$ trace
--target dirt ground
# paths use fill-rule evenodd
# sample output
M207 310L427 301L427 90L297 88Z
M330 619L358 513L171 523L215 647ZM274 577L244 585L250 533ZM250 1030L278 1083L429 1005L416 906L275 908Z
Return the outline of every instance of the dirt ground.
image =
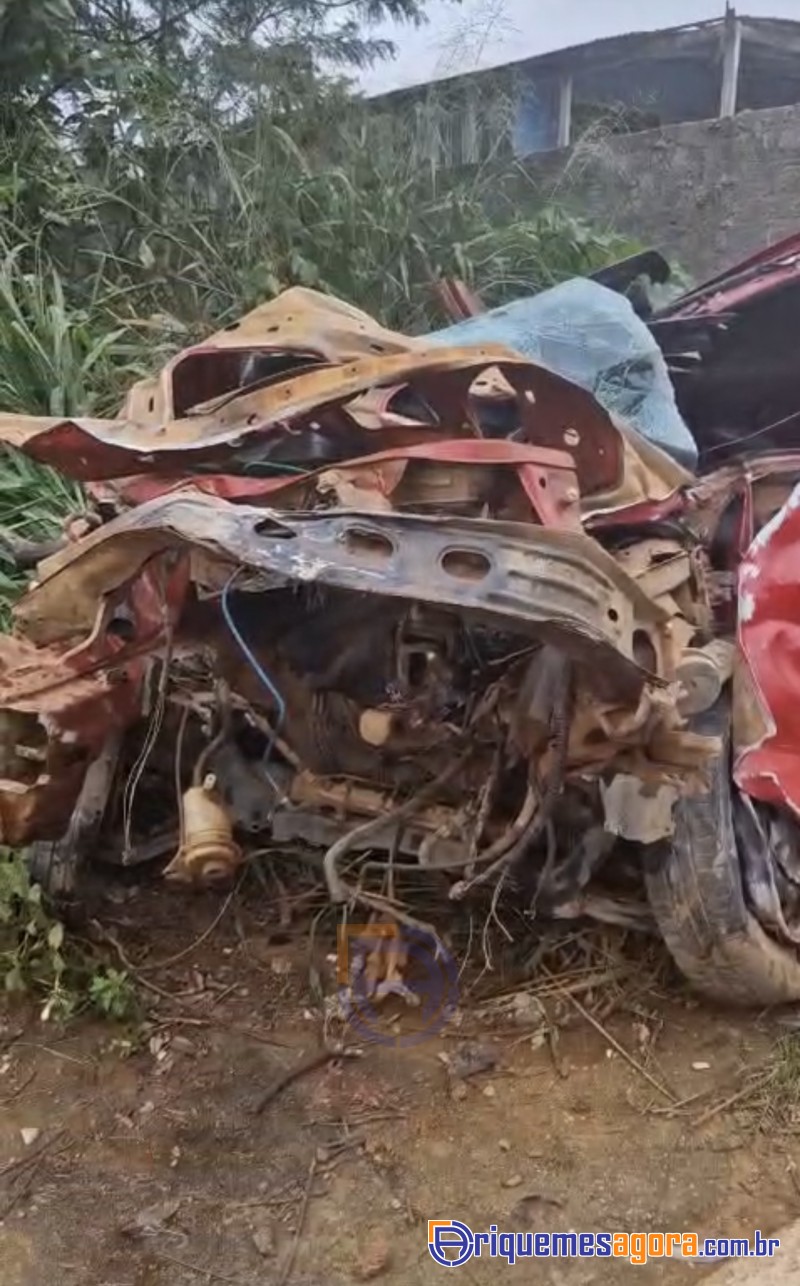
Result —
M777 1019L710 1010L677 988L631 1007L620 1002L605 1030L684 1106L677 1108L567 1001L557 1043L522 1025L497 1029L468 1002L443 1034L407 1049L361 1040L362 1057L329 1062L287 1085L259 1115L254 1110L266 1090L319 1045L322 1015L309 982L307 934L280 934L256 909L234 905L202 941L195 941L219 914L221 897L148 888L110 891L98 912L147 980L148 1020L121 1025L80 1020L60 1031L25 1009L6 1010L0 1029L0 1286L194 1286L202 1282L310 1286L377 1280L389 1286L416 1286L442 1276L426 1249L426 1220L453 1217L481 1230L493 1223L517 1230L697 1230L703 1235L770 1234L800 1212L800 1153L790 1120L777 1124L744 1100L717 1110L743 1086L742 1070L769 1058L780 1028ZM633 1269L623 1261L539 1261L511 1267L475 1259L460 1270L466 1283L493 1282L504 1273L554 1286L630 1282ZM636 1271L644 1284L702 1280L706 1266L653 1260ZM493 1068L462 1081L448 1070L477 1048ZM182 959L151 968L184 950Z

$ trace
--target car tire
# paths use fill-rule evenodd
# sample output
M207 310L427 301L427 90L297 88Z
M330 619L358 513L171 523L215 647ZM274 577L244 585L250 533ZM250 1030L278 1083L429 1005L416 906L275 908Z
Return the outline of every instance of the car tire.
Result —
M61 904L72 900L77 890L82 862L81 855L69 832L59 841L37 841L30 845L26 854L28 868L31 880L40 886L51 902Z
M710 709L692 718L691 731L720 737L723 749L709 764L710 790L704 794L679 798L674 810L675 830L671 839L648 847L645 857L646 889L656 923L676 964L696 990L718 1001L742 1005L767 1006L800 1000L800 953L769 936L748 906L742 874L742 856L734 823L734 785L731 778L730 751L731 704L728 691Z

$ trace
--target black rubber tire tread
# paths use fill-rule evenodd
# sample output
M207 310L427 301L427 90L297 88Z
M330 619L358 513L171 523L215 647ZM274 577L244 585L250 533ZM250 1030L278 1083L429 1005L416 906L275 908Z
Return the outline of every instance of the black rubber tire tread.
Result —
M671 840L649 847L645 862L646 888L654 917L665 942L682 973L699 992L725 1003L765 1006L800 1000L800 954L769 937L746 904L733 816L730 765L730 697L726 691L711 709L694 717L689 725L694 732L720 736L723 750L709 765L710 792L679 799L675 809L675 832Z
M54 902L68 901L74 896L81 864L79 855L74 847L63 839L59 841L36 841L27 850L27 862L31 879L41 886L44 893Z

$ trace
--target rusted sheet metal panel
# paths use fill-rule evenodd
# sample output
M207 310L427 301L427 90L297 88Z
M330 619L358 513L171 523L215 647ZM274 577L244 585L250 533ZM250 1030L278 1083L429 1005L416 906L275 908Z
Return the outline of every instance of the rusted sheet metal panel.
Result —
M102 750L110 728L126 728L138 717L141 706L142 684L153 642L135 650L91 644L79 650L36 647L27 640L0 635L0 844L20 845L32 838L59 838L76 802L88 764Z
M431 445L421 445L400 451L389 451L346 463L333 470L323 470L316 476L319 489L334 472L353 483L353 505L360 490L377 491L382 495L390 495L398 488L406 473L404 466L412 461L451 467L440 472L437 481L442 501L450 489L456 497L458 476L492 477L498 469L514 472L531 509L523 515L546 526L580 529L580 495L574 461L567 453L503 440L455 441ZM412 483L403 499L404 507L411 507L416 497ZM385 466L391 467L388 477ZM343 495L340 502L346 507Z
M272 300L256 307L221 330L179 354L165 369L172 370L188 357L222 351L260 350L267 346L284 350L314 350L329 362L343 362L374 354L407 352L424 349L425 341L384 327L366 312L340 299L300 286L288 289Z
M344 365L311 370L252 391L234 390L218 400L216 405L198 409L197 413L165 423L157 423L150 417L134 422L123 419L114 422L109 440L131 451L166 453L179 449L196 450L227 445L284 422L313 413L322 413L327 407L353 399L371 387L385 382L405 384L426 379L435 402L443 401L440 411L459 408L451 402L454 388L462 393L462 406L474 377L488 365L499 364L512 379L516 369L528 367L527 362L500 346L477 348L455 348L417 353L405 353L361 358ZM538 372L528 378L537 383Z
M152 559L130 584L122 582L95 596L93 612L77 631L59 623L42 646L42 639L0 634L0 707L39 715L67 734L71 741L95 747L104 741L110 722L125 722L139 712L141 682L152 654L164 645L167 635L173 632L185 602L189 581L189 562L170 555L164 560ZM79 709L83 704L94 713L88 716ZM80 642L74 643L75 634L80 635Z
M574 462L568 453L504 440L458 440L417 444L343 462L300 476L254 479L225 475L194 475L189 478L156 478L144 475L92 488L98 498L119 498L130 504L141 504L156 497L181 490L191 490L233 502L268 498L272 504L292 509L316 507L322 497L327 506L337 479L346 480L352 486L353 500L349 504L339 495L343 507L362 507L356 497L362 495L365 506L371 492L385 498L393 494L406 473L405 465L412 463L442 466L438 479L442 502L458 499L458 469L477 478L502 472L515 475L529 507L522 517L550 526L580 528L580 494ZM405 506L417 495L412 485L403 496Z
M310 358L317 363L338 364L373 355L409 353L422 347L418 340L384 328L367 314L345 302L302 287L296 287L259 306L215 334L177 354L156 377L135 383L128 396L123 417L135 422L166 423L181 416L189 407L247 381L239 378L246 357L267 355L268 362L255 365L249 378L254 381L265 369L290 372L298 357Z
M168 549L200 547L228 562L277 574L288 582L307 582L474 611L488 623L552 640L592 667L604 662L608 669L595 677L618 694L636 694L646 677L634 659L636 631L647 633L656 655L663 652L667 616L596 542L584 534L513 523L337 511L297 516L183 494L155 500L134 510L40 565L41 583L20 602L15 615L30 637L45 642L90 629L102 596L130 581L151 557Z
M138 505L159 497L187 490L233 502L246 501L254 502L297 485L297 476L277 476L270 478L254 478L222 473L192 474L144 474L88 483L87 490L96 501L112 504ZM315 476L309 474L302 477L307 478Z
M190 486L201 493L232 501L313 506L331 468L346 460L351 471L385 459L428 460L515 469L535 520L550 525L578 527L581 514L599 528L628 517L632 521L674 511L691 478L662 453L613 420L588 393L551 372L497 346L428 350L424 341L391 333L351 306L304 290L290 291L169 362L157 379L135 385L119 420L49 420L0 417L0 440L90 486L94 499L134 504ZM481 439L478 424L481 406L505 402L517 418L517 437L528 443ZM415 395L418 419L390 408L404 390ZM267 362L268 375L235 364L252 358ZM458 442L474 444L479 455L460 454ZM573 462L547 465L548 451Z
M36 417L3 412L0 415L0 443L24 451L30 442L46 434L65 423L64 417ZM78 423L89 433L101 437L107 431L112 429L117 421L110 419L82 418Z
M34 836L41 838L57 838L61 833L78 797L85 773L85 765L81 763L59 763L57 757L55 763L39 772L33 780L26 782L17 776L13 779L0 778L0 843L13 847L21 846Z
M733 694L743 708L738 712L737 733L747 739L737 743L734 774L738 785L752 797L774 804L786 804L800 815L800 611L800 491L797 487L786 504L758 533L743 559L739 574L739 642L749 673L738 675Z
M633 523L659 519L662 511L671 512L682 505L681 494L695 482L694 476L656 446L615 417L611 418L623 442L623 464L617 482L610 488L582 488L582 508L585 518L597 529L626 521Z
M96 600L93 627L77 645L72 639L39 647L29 639L0 634L0 843L20 845L34 838L59 838L76 803L89 765L101 753L113 728L121 733L140 718L145 680L154 656L167 645L167 636L174 630L188 587L188 559L179 564L171 560L161 565L154 561L127 587L119 603L111 596Z
M63 420L29 435L22 444L26 454L83 481L156 471L175 472L188 467L187 452L191 452L193 468L223 463L260 437L309 415L317 420L342 405L380 382L409 383L421 389L442 429L424 424L405 429L405 441L458 436L477 436L468 426L467 396L475 377L488 366L496 365L521 396L528 394L541 403L550 432L561 435L574 425L584 440L603 437L613 442L616 437L604 412L591 396L552 373L496 346L470 349L442 349L421 354L363 358L342 367L313 370L269 387L232 395L217 409L167 423L118 421L102 422ZM19 446L25 426L8 424L6 441ZM617 478L622 460L609 461L610 477ZM393 431L402 438L402 425Z
M421 442L347 460L347 468L367 466L383 459L395 459L469 462L515 468L544 464L549 468L548 460L569 461L579 490L578 507L589 527L599 529L627 522L633 524L659 520L686 509L684 494L695 483L690 475L661 452L645 444L623 426L616 426L622 436L623 465L618 485L610 490L598 490L591 485L602 461L592 455L597 438L588 437L578 465L571 450L501 440L463 439ZM187 487L229 501L253 501L262 497L294 507L293 496L315 482L330 466L301 475L257 478L218 473L140 475L90 486L91 492L101 499L117 497L129 504L137 504ZM558 464L559 476L564 476L563 501L571 490L563 463ZM796 471L800 465L796 457L791 457ZM555 506L550 511L550 522L555 519Z
M115 723L124 724L138 713L141 695L140 683L153 642L149 641L144 647L110 650L103 658L99 648L89 648L77 655L62 647L37 647L26 640L2 635L0 639L0 707L34 716L53 732L75 746L96 751L102 746L109 727Z
M521 426L520 436L534 446L571 453L583 495L613 493L622 485L631 454L618 429L593 396L564 378L498 345L432 349L422 340L395 335L339 301L298 290L284 296L170 361L157 379L135 385L119 418L110 421L0 417L0 440L80 481L89 482L157 473L171 479L200 472L235 476L255 468L270 470L287 465L312 469L319 463L365 456L375 448L388 449L480 436L477 417L482 403L506 402ZM392 405L400 391L410 391L416 400L414 415ZM218 484L215 493L233 495L233 487ZM326 454L319 457L315 435L322 437ZM238 495L258 494L241 483Z

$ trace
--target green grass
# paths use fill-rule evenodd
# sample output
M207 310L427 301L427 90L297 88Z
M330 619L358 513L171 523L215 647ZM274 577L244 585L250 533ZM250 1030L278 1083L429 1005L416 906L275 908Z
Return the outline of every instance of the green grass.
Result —
M145 370L143 343L127 323L117 326L104 298L96 295L84 307L74 303L58 269L36 243L19 243L13 246L0 246L0 411L47 416L106 415L115 413L127 384Z
M5 251L0 262L0 412L62 417L114 412L128 383L147 369L144 346L134 330L126 326L112 327L106 310L97 302L90 309L74 307L57 269L36 246L21 244ZM81 485L7 447L0 449L0 531L26 539L42 539L58 534L66 518L86 508ZM0 628L9 628L11 607L28 580L16 571L8 553L0 549Z
M797 1128L800 1124L800 1034L790 1033L779 1038L774 1049L762 1094L762 1128Z
M24 855L3 849L0 853L0 988L8 994L31 997L39 1004L43 1020L64 1021L79 1012L91 1010L103 1017L118 1021L134 1018L139 1012L138 997L132 980L126 972L98 962L81 944L66 935L64 926L48 907L39 886L31 881Z
M64 478L54 470L38 465L12 448L0 448L0 532L28 540L44 539L59 534L67 517L81 512L86 507L81 485ZM18 570L0 541L0 629L10 629L12 605L28 585L28 574Z

